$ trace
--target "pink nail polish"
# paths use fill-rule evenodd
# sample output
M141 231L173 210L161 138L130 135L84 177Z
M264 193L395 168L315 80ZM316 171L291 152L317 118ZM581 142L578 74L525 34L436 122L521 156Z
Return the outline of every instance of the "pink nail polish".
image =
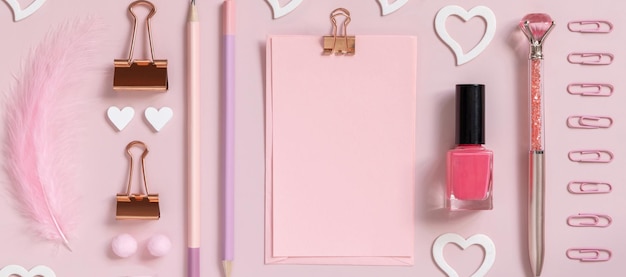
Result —
M456 128L457 146L447 152L447 176L446 207L451 210L492 210L492 176L493 152L484 147L485 122L484 111L485 99L484 85L464 84L456 86Z

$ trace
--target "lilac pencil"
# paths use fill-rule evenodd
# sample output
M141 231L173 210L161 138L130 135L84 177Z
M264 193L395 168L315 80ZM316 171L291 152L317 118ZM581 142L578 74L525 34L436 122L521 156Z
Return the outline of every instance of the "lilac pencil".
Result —
M226 277L231 276L232 265L234 258L234 142L234 125L235 75L235 2L232 0L225 0L223 3L223 44L224 58L223 62L224 70L223 74L224 100L224 115L225 125L224 142L225 144L224 161L224 245L223 269Z
M187 74L188 104L187 125L188 135L188 181L188 188L187 192L188 204L187 210L188 216L187 220L188 228L188 255L187 259L188 263L188 277L200 277L200 183L200 75L200 32L195 0L191 0L191 4L188 17L187 30L187 62L188 70Z

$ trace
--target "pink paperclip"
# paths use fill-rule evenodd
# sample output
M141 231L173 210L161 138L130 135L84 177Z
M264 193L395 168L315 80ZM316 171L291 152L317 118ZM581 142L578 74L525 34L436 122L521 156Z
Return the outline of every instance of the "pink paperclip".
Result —
M568 28L571 32L590 33L609 33L613 30L613 25L611 22L603 20L583 20L581 21L572 21L567 24Z
M603 182L581 181L573 181L567 184L567 189L570 193L577 194L600 194L609 193L612 191L612 187L609 183Z
M574 260L578 260L582 262L602 262L610 260L612 253L609 249L591 248L571 248L566 251L566 256L570 259ZM586 255L591 254L593 255Z
M569 160L573 162L588 163L608 163L612 161L614 156L612 152L607 150L576 150L568 152L568 156Z
M588 96L612 96L614 89L613 85L609 84L595 83L572 83L567 86L567 90L569 94L575 95Z
M606 116L601 116L579 115L574 115L576 116L571 116L567 118L567 127L575 129L594 129L607 128L611 127L613 123L613 118Z
M604 228L610 226L612 222L612 218L610 216L601 214L592 214L580 213L577 215L572 215L567 218L567 225L574 227L599 227Z
M610 53L570 53L567 57L568 62L573 64L590 65L607 65L611 64L614 58L614 55Z

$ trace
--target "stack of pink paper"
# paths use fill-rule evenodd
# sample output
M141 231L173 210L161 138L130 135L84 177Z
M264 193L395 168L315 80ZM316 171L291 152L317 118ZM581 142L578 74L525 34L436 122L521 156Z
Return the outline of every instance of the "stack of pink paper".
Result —
M414 250L415 120L416 92L416 38L407 36L357 36L355 56L322 56L320 36L271 36L267 44L266 139L266 263L281 264L340 264L413 265Z

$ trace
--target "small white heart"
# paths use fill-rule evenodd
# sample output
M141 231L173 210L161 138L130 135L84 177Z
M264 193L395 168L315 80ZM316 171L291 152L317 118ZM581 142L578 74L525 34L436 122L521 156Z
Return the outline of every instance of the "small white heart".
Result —
M273 11L273 17L274 19L279 18L291 12L297 8L302 2L304 0L292 0L288 3L285 5L281 7L279 1L280 0L266 0L270 5Z
M432 254L436 265L450 277L459 277L458 273L446 262L443 256L443 251L445 244L452 243L459 245L463 250L472 245L479 245L484 249L485 255L482 264L475 273L470 276L473 277L481 277L485 276L494 264L496 256L496 250L495 245L489 237L483 234L478 234L466 239L455 233L447 233L438 237L435 241L432 248Z
M168 107L164 107L159 110L153 107L150 107L145 110L145 116L147 120L157 132L161 130L169 121L173 117L173 113L172 109Z
M435 28L438 35L443 41L443 42L449 46L456 56L456 61L457 65L461 65L470 61L483 52L494 37L496 29L496 17L492 10L484 6L477 6L468 11L459 6L453 5L449 5L441 9L437 14L435 20ZM465 55L462 48L448 33L445 26L446 19L451 15L455 15L461 18L466 22L470 19L477 16L483 18L486 23L486 29L482 38L478 44Z
M408 1L409 0L397 0L394 2L390 4L388 0L377 0L380 4L381 5L382 13L383 16L387 15L396 11L405 5Z
M108 118L112 124L116 127L118 131L122 131L129 123L135 115L135 110L131 107L124 107L121 111L118 107L112 106L108 108L107 113Z
M5 0L10 7L13 12L14 16L14 21L16 22L28 17L37 11L45 2L45 0L36 0L31 3L27 8L23 9L21 7L17 0Z
M9 265L0 270L0 277L10 277L14 276L25 277L57 277L53 270L46 266L41 265L33 267L30 271L26 270L24 267L17 265Z

